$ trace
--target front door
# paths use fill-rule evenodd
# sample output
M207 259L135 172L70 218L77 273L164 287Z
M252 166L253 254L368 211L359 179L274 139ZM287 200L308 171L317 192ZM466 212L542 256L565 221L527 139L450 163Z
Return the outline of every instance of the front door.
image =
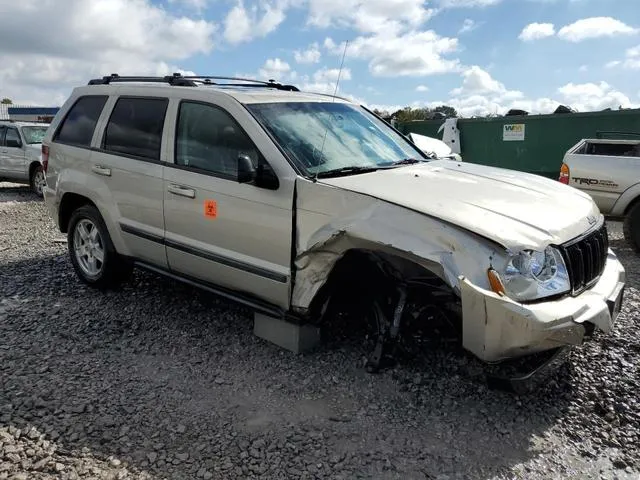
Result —
M8 164L8 151L5 147L4 141L6 132L6 128L4 125L0 125L0 179L6 175L6 171L7 169L6 165Z
M25 156L25 152L23 148L23 143L16 127L8 127L6 130L4 146L2 147L3 163L3 174L10 178L19 179L23 180L26 175Z
M282 308L288 308L290 295L293 183L290 179L281 179L277 189L260 187L252 184L238 182L238 155L247 155L258 168L272 171L270 165L242 128L227 111L217 105L192 101L183 101L178 104L173 158L168 158L165 170L164 187L165 238L169 268L182 275L252 296Z

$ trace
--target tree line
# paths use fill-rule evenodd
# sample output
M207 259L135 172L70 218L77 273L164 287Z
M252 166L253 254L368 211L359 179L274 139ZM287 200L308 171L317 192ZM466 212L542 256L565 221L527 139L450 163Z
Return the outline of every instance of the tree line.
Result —
M395 117L398 122L405 122L435 119L454 118L459 116L455 108L446 105L442 105L434 108L413 108L408 106L398 110L391 112L384 110L375 109L372 111L379 116L387 120Z

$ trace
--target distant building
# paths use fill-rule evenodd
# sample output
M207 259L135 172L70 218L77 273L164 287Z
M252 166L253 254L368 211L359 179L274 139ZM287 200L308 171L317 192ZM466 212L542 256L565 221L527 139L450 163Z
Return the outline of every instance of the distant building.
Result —
M55 115L58 111L60 107L47 107L31 106L7 104L0 104L0 120L26 121L31 122L39 122L50 123Z

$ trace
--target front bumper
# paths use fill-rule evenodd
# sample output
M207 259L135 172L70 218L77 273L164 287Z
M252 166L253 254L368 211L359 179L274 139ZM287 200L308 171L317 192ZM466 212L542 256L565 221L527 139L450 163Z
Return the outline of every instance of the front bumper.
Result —
M485 362L494 362L569 345L581 345L594 326L605 333L611 332L620 308L626 280L625 269L610 249L605 268L598 282L590 289L575 297L568 296L557 300L545 301L533 304L522 304L488 290L477 287L465 278L461 278L461 294L463 313L463 347Z

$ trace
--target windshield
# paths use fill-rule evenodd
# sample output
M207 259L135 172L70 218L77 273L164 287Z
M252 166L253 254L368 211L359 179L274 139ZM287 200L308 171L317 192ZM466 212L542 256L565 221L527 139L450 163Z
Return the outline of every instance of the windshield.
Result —
M21 129L27 144L37 144L42 143L47 131L48 126L26 126Z
M358 168L381 168L412 159L427 161L423 154L385 123L358 106L343 103L319 102L293 102L287 103L250 104L246 106L258 119L299 167L311 175L315 175L340 169L354 168L355 174Z

